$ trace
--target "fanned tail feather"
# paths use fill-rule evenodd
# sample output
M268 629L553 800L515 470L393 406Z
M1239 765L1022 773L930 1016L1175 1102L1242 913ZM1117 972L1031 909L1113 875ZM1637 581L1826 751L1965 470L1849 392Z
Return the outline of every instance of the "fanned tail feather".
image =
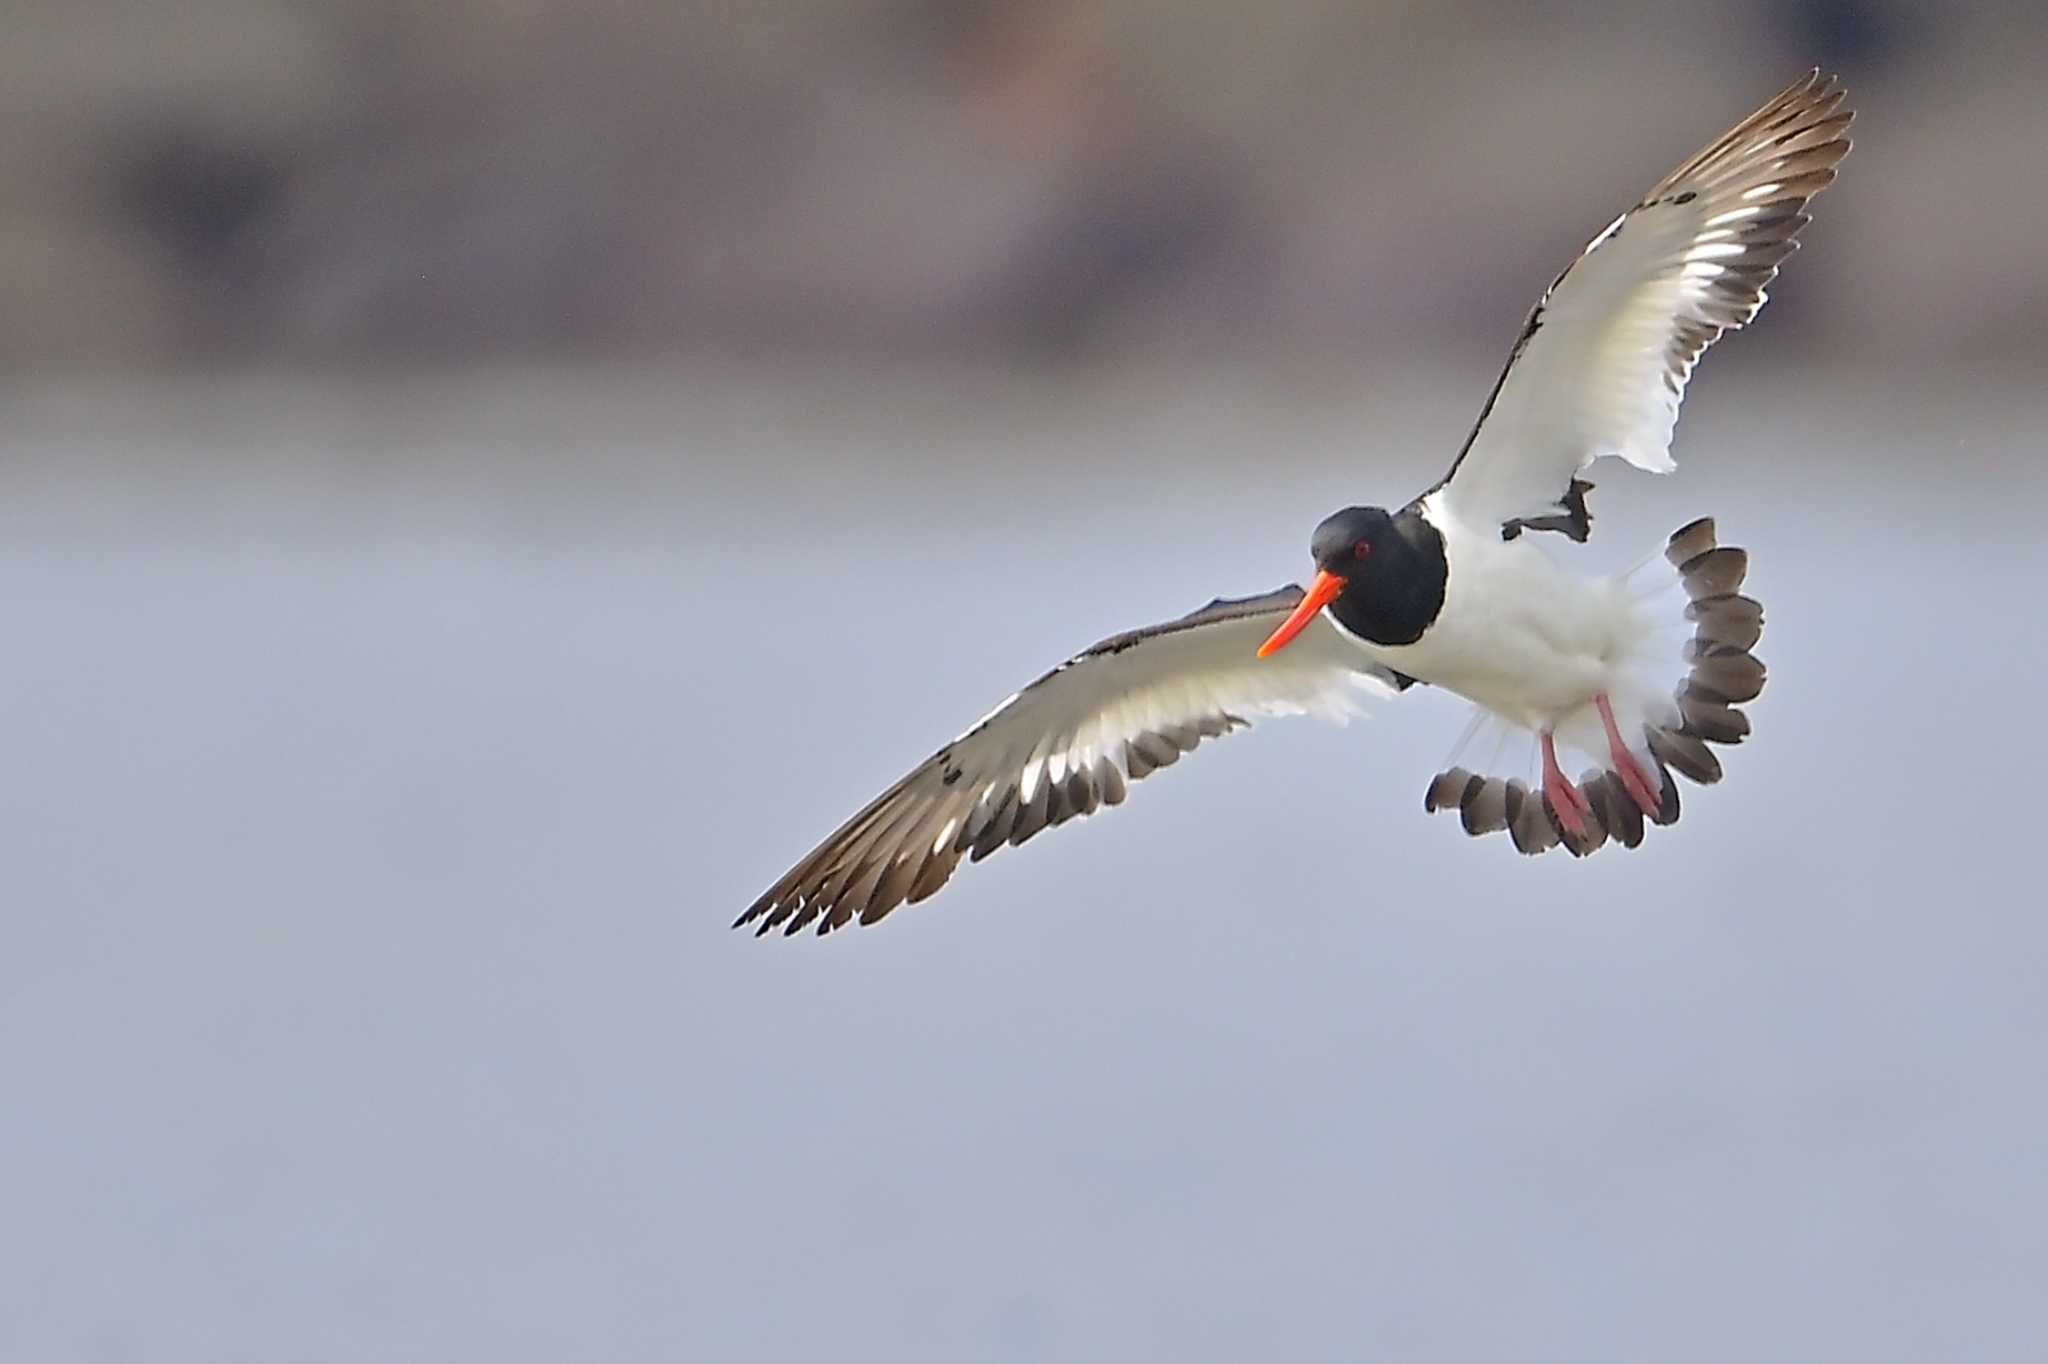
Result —
M1518 780L1482 775L1454 765L1433 778L1423 798L1426 811L1456 811L1466 832L1477 836L1506 831L1517 850L1531 856L1561 846L1580 858L1612 841L1633 849L1643 841L1646 826L1675 824L1681 811L1676 776L1702 786L1720 782L1724 770L1710 745L1738 745L1750 734L1750 721L1739 706L1757 698L1766 682L1766 667L1751 651L1762 635L1763 607L1740 592L1749 566L1745 550L1718 544L1713 519L1701 518L1673 533L1664 551L1688 597L1684 617L1695 625L1681 655L1688 668L1667 714L1644 722L1641 738L1660 786L1658 809L1645 811L1629 793L1619 773L1605 766L1588 769L1577 784L1591 810L1583 836L1569 833L1542 792Z

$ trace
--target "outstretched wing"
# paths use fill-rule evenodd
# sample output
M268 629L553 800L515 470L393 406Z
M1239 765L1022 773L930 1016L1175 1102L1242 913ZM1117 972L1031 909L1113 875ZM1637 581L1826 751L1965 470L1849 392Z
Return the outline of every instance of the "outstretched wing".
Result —
M1302 597L1301 588L1292 585L1260 597L1218 601L1179 620L1107 639L1049 672L922 763L845 823L758 899L736 922L793 933L816 921L821 933L854 919L872 924L900 903L923 900L944 885L963 856L976 861L1003 846L1019 844L1043 829L1124 801L1128 783L1172 764L1202 741L1247 725L1251 716L1313 713L1343 721L1365 692L1391 694L1399 679L1372 664L1321 616L1286 650L1261 660L1257 648Z
M1687 381L1701 353L1724 332L1748 324L1766 302L1765 287L1797 245L1795 236L1807 223L1806 203L1835 179L1836 167L1850 149L1845 91L1817 71L1785 90L1681 165L1591 242L1533 309L1495 390L1439 493L1451 512L1471 524L1560 530L1583 541L1590 526L1578 473L1599 456L1614 455L1645 471L1666 472L1675 467L1668 449Z

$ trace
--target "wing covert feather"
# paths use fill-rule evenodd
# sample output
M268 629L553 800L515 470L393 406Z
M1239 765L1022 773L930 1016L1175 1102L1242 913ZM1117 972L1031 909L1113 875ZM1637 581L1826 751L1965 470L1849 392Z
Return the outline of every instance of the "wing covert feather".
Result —
M1668 472L1675 466L1668 450L1685 388L1700 355L1722 334L1750 323L1767 300L1765 288L1797 245L1810 199L1831 183L1849 147L1846 91L1816 69L1689 158L1602 232L1555 282L1533 310L1466 445L1438 490L1448 510L1473 525L1522 523L1584 536L1590 522L1577 474L1599 456L1616 456L1646 471Z
M1368 693L1393 694L1397 679L1370 663L1322 617L1285 650L1262 660L1256 647L1301 599L1301 588L1290 586L1259 597L1218 600L1173 622L1110 637L1048 672L909 772L839 828L771 887L735 923L794 933L814 923L821 934L851 922L874 923L901 903L921 901L945 885L962 859L974 861L1052 827L1124 801L1131 783L1173 764L1204 741L1247 726L1251 717L1311 713L1342 722Z

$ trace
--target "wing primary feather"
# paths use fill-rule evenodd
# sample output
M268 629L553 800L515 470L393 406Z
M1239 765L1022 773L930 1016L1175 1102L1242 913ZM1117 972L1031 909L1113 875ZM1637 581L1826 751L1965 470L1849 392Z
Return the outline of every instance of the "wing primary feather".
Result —
M1531 310L1469 436L1444 480L1425 497L1441 495L1444 512L1475 527L1496 524L1509 539L1524 529L1553 530L1580 538L1586 525L1566 512L1575 476L1595 459L1613 455L1650 472L1670 471L1672 434L1687 383L1699 358L1723 333L1749 324L1767 300L1767 286L1796 248L1811 199L1832 183L1851 145L1845 133L1854 118L1833 78L1814 73L1795 82L1686 160L1590 242Z
M1280 660L1258 660L1256 646L1301 598L1296 586L1258 597L1218 600L1179 620L1107 639L1043 675L858 811L755 900L735 924L792 934L814 925L820 933L883 919L901 905L926 900L949 882L962 860L979 861L1000 847L1021 844L1044 830L1125 802L1130 784L1210 740L1246 726L1254 714L1323 713L1340 717L1354 710L1361 678L1393 693L1394 676L1372 666L1326 622L1310 627Z

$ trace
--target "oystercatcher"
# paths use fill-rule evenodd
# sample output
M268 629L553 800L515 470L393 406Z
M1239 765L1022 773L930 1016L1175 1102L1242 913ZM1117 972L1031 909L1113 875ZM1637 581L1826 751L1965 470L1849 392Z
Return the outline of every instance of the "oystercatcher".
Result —
M1653 599L1626 575L1590 579L1567 572L1536 542L1547 534L1584 542L1592 525L1583 470L1604 455L1654 473L1673 469L1669 444L1686 383L1701 353L1725 331L1747 325L1850 144L1843 88L1815 69L1693 155L1597 235L1531 311L1472 431L1443 481L1396 511L1352 506L1323 520L1310 541L1316 571L1309 587L1214 602L1178 620L1105 639L1017 692L863 808L764 893L736 922L789 931L871 922L939 890L958 865L1125 798L1128 785L1257 716L1310 713L1345 719L1363 698L1434 684L1474 701L1479 722L1534 732L1532 783L1450 767L1428 785L1425 808L1457 811L1470 834L1506 831L1525 854L1561 846L1581 857L1611 839L1631 847L1680 813L1673 771L1703 785L1722 775L1709 744L1736 744L1750 731L1739 705L1759 695L1766 671L1750 651L1761 635L1762 607L1740 591L1748 560L1703 518L1674 533L1665 548L1695 625L1676 692L1660 673ZM1563 773L1559 747L1596 759L1577 783Z

